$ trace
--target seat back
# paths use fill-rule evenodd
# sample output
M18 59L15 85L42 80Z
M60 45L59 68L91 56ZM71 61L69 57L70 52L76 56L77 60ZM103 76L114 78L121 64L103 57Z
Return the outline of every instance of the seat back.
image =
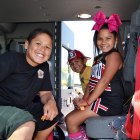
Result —
M91 138L98 139L114 139L115 135L115 134L112 130L110 125L113 121L115 119L118 117L121 117L119 116L105 116L103 117L94 117L94 118L92 117L86 120L86 128L87 136Z
M6 49L8 51L22 52L24 52L24 50L23 46L18 43L17 41L12 39L13 40L9 40L11 41L7 44Z
M10 51L23 52L23 49L22 48L17 41L13 40L10 45L9 50Z

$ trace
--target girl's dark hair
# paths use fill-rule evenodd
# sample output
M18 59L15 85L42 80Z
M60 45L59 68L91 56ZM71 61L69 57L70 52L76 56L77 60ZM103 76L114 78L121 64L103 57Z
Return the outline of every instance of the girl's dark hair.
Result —
M30 43L32 40L33 39L38 35L44 33L50 36L50 37L53 41L53 36L52 35L48 30L41 28L37 28L35 29L29 33L29 36L27 37L27 41Z
M114 31L112 32L111 33L115 36L113 37L118 38L118 42L116 48L117 50L118 48L118 50L122 55L123 56L122 44L121 46L122 42L121 44L121 37L119 31L118 32ZM97 52L99 55L100 51L99 53L99 48L97 46L97 37L99 32L96 30L94 35L93 40L95 48L95 56ZM100 30L103 29L108 29L108 24L107 23L103 24L103 25ZM121 48L120 49L120 47L121 47Z

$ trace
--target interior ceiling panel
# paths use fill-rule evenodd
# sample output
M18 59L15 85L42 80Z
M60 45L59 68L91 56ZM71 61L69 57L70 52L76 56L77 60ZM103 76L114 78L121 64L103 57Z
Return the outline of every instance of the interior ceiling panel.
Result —
M99 10L100 10L104 11L107 16L109 16L113 13L115 13L119 14L122 20L130 20L131 18L132 13L136 11L139 8L140 4L140 0L0 0L0 21L1 23L14 22L40 22L55 21L59 21L82 20L78 18L77 19L77 15L83 13L88 13L92 15L93 15Z

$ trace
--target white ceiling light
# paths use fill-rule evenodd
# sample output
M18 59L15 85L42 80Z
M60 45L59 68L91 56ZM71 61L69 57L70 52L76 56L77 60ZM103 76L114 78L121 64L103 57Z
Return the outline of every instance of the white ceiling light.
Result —
M85 19L91 18L91 15L89 14L84 13L82 14L77 15L78 18Z

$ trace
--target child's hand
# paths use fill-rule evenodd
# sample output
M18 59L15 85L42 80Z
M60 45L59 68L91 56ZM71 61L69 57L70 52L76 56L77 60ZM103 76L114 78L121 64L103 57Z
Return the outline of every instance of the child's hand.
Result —
M82 110L84 110L85 107L88 106L87 102L83 99L77 98L79 99L75 99L74 102L77 108L77 109Z
M48 120L46 119L48 118L47 115L43 115L41 118L42 121Z
M77 100L79 100L79 98L75 98L74 97L73 102L75 109L78 109L78 107L76 103Z

